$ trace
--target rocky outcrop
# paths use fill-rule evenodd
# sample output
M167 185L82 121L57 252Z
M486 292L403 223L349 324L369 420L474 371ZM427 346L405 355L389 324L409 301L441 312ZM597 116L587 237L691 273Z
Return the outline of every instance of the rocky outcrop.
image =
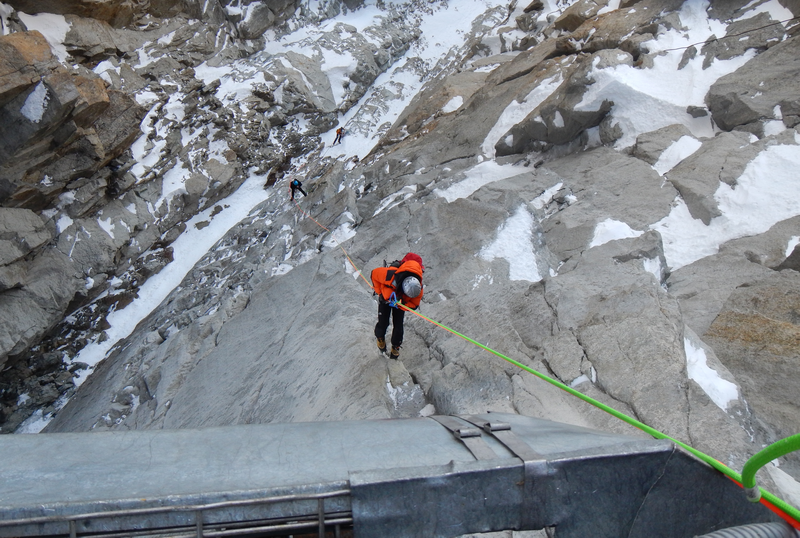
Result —
M38 32L12 34L0 38L13 57L25 62L13 72L8 69L2 86L10 88L1 99L5 103L0 110L3 128L0 132L0 175L3 179L0 200L3 205L40 210L50 207L73 180L93 175L125 151L139 134L139 124L144 112L129 96L118 93L110 95L103 80L88 71L70 72L60 66L50 52L49 45ZM37 74L20 81L19 76L26 71Z
M8 0L7 4L19 11L30 14L49 13L64 15L71 14L86 18L93 18L110 24L115 27L121 27L132 23L135 17L140 11L139 3L128 0L122 1L110 0ZM175 4L177 0L170 0Z
M144 2L133 0L9 0L7 4L19 11L29 14L47 13L79 17L85 19L93 19L117 28L127 27L149 15L162 18L184 15L217 24L226 21L235 24L242 39L257 39L270 27L281 25L294 14L299 4L299 0L285 0L266 2L250 0L234 1L226 0L210 2L202 0L151 0Z
M796 89L796 82L800 76L800 37L793 37L776 44L735 72L723 77L712 86L706 98L706 103L716 124L724 130L736 129L751 132L759 136L765 135L765 126L771 121L780 121L785 127L793 127L800 122L800 103Z
M237 2L224 0L220 3L224 6L229 21L236 26L240 37L244 39L256 39L262 36L268 28L281 25L292 16L300 3L299 0L282 0L267 2L262 2L254 0L241 0Z
M237 189L252 169L261 176L271 172L269 186L283 173L292 157L311 151L317 145L312 132L301 137L289 120L296 114L313 114L317 132L330 128L339 112L346 111L365 94L376 77L420 35L395 12L371 33L379 37L380 47L342 24L320 41L322 46L351 54L359 60L346 88L336 88L336 98L317 58L293 54L272 57L267 84L256 89L243 106L227 100L220 79L203 80L193 69L219 53L215 60L228 63L255 50L239 40L241 27L254 23L251 10L267 4L257 3L245 6L184 2L150 2L151 13L172 14L172 20L150 20L145 29L121 28L119 21L84 18L79 2L64 4L60 11L69 27L63 44L75 66L67 68L55 59L46 40L37 32L17 32L0 38L3 49L0 90L0 112L5 128L0 130L0 205L36 216L46 227L47 235L30 232L30 223L22 217L2 236L15 245L0 266L0 301L4 323L0 359L7 372L0 416L12 429L35 408L45 408L71 386L72 373L52 357L79 351L91 334L103 329L105 313L130 301L141 284L171 260L170 243L185 229L184 222ZM297 2L270 3L269 27L280 25L295 12ZM57 368L51 377L34 364ZM33 390L41 382L55 390ZM204 19L187 21L182 12ZM44 300L57 287L56 300ZM27 394L21 406L16 396ZM52 266L42 272L39 262ZM244 62L234 69L250 69ZM89 331L86 337L69 336Z

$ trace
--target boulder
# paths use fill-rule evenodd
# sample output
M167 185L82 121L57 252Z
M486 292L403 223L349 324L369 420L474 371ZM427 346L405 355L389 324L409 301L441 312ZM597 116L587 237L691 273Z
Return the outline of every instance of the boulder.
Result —
M0 266L7 265L22 258L51 239L51 235L38 215L30 210L19 208L0 208Z
M592 1L578 2L567 9L561 17L566 16L567 12L575 8L574 14L580 12L581 16L573 17L573 24L581 21L572 34L563 38L572 42L577 51L592 52L609 49L620 49L632 55L633 59L638 59L639 54L649 52L641 48L643 43L652 38L658 31L658 26L664 24L665 15L678 9L684 3L680 0L641 0L632 5L625 6L597 15L606 5Z
M721 246L718 253L698 260L671 273L668 280L668 289L679 300L686 325L693 329L699 335L705 334L711 324L720 312L727 299L735 289L748 283L766 278L773 270L780 270L782 262L788 259L786 254L787 246L797 234L797 230L800 225L800 216L777 223L765 233L730 241Z
M266 3L257 2L249 5L244 19L236 21L240 36L244 39L256 39L262 36L264 32L275 24L276 19L275 14Z
M488 74L471 71L464 71L445 78L438 84L427 87L417 96L411 102L398 117L392 128L384 137L388 140L398 140L418 133L424 127L428 126L431 120L445 113L443 110L448 103L466 103L482 86Z
M226 8L226 15L229 21L236 25L241 39L259 39L267 29L282 24L293 15L299 4L299 0L276 0L268 2L263 2L255 0L243 0L234 8ZM230 1L224 1L222 5L229 5Z
M127 39L122 32L114 28L105 21L73 15L66 15L65 20L69 25L69 29L64 38L64 42L67 52L79 62L91 62L95 64L113 57L131 52L136 49L136 44Z
M656 164L664 151L683 136L691 136L691 133L687 127L681 124L675 124L653 131L639 135L632 149L632 155L652 165Z
M710 88L705 100L714 121L720 128L727 131L770 120L781 119L786 116L789 121L800 113L800 99L798 95L796 81L800 80L800 36L789 38L758 55L734 72L718 79Z
M596 16L599 11L604 7L603 3L592 0L579 0L568 7L553 23L553 27L558 30L573 32L585 22L590 19Z
M583 55L563 60L550 60L542 63L539 68L539 82L555 84L561 81L558 87L548 95L522 120L501 137L495 146L496 155L500 156L547 149L553 145L565 144L573 140L586 130L599 125L614 104L606 101L596 110L575 110L581 102L591 80L591 75L595 62L600 62L603 66L630 65L634 62L629 54L617 51L601 51L593 55ZM557 72L560 78L554 80L550 78Z
M0 36L0 107L4 106L10 101L39 82L43 73L56 65L57 61L52 54L50 47L43 35L37 31L31 32L19 32Z
M713 218L721 215L714 195L722 182L735 187L736 181L743 173L748 163L754 159L763 148L762 144L751 144L749 133L727 133L723 132L713 138L704 140L700 148L669 171L667 175L671 183L680 193L692 216L708 225Z
M89 71L90 78L57 70L43 77L39 83L16 97L0 110L0 117L4 121L0 136L0 153L3 182L0 186L0 200L8 200L6 204L43 210L72 180L91 176L128 148L139 132L138 125L144 113L143 109L131 98L119 92L106 92L104 81Z
M321 70L318 61L298 53L288 51L285 56L291 67L287 68L280 64L284 69L283 75L286 79L284 90L284 100L288 100L292 104L287 107L292 115L301 112L332 112L336 110L336 104L330 84L330 79Z
M141 134L140 125L147 111L128 93L115 90L107 90L109 105L92 125L97 136L98 142L102 145L104 156L101 162L101 166L120 156Z
M530 49L517 54L510 62L504 62L496 69L492 71L487 79L487 84L501 84L528 74L536 68L543 62L559 55L557 44L555 39L549 38Z

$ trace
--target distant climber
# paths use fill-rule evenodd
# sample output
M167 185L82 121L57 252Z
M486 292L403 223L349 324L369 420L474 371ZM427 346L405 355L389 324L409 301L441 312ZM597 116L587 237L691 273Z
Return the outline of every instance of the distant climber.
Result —
M336 145L336 144L341 142L344 133L344 129L342 127L338 127L336 131L336 136L334 141L332 145Z
M422 279L424 268L421 257L413 253L408 253L402 260L392 262L389 267L381 267L374 269L371 273L372 284L375 292L378 296L378 320L374 330L377 341L377 345L381 352L386 352L386 344L385 337L389 324L390 315L392 322L392 330L390 358L395 359L399 358L399 351L403 341L403 322L405 310L399 307L398 302L407 308L414 309L418 308L423 295Z
M304 197L308 195L302 188L302 184L297 178L293 178L290 184L291 190L291 200L294 201L295 194L298 190L302 193Z

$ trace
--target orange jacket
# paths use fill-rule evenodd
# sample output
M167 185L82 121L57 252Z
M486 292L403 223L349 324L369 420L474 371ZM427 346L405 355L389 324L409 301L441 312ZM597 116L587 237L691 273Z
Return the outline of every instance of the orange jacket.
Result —
M422 268L421 264L414 260L410 260L403 263L398 267L381 267L374 269L371 273L371 278L373 287L376 293L380 295L384 300L389 301L392 293L396 293L396 298L406 306L412 309L416 309L419 305L423 295L422 291L416 298L410 298L395 288L394 278L396 274L407 272L411 273L415 276L422 282Z

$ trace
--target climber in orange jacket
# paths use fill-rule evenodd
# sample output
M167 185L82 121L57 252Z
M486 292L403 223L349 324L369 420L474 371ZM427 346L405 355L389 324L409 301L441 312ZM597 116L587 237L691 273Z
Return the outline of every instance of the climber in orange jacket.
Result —
M377 345L381 352L386 352L385 334L388 328L390 316L392 321L392 330L390 358L397 359L403 339L403 322L405 310L398 305L398 303L407 308L414 309L418 308L423 295L422 277L424 269L421 257L413 253L409 253L400 261L393 262L389 267L381 267L374 269L371 273L371 277L373 288L378 297L378 319L374 332L377 339Z

